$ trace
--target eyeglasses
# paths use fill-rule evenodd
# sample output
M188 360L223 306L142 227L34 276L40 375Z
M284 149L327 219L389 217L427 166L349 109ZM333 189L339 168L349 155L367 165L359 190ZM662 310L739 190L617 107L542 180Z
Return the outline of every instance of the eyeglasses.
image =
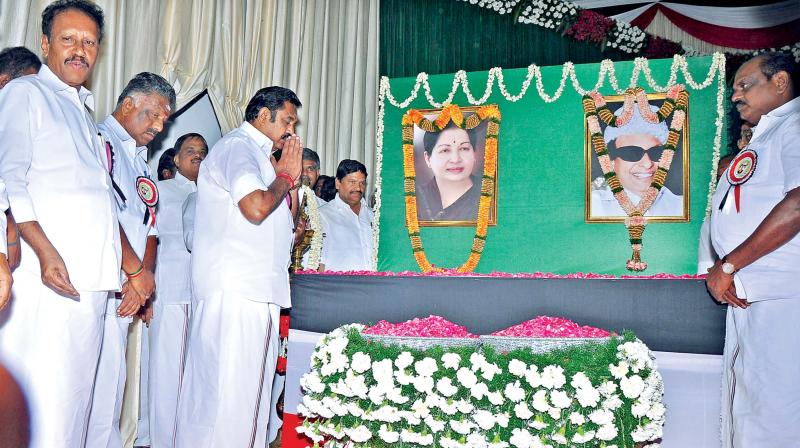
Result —
M639 162L644 156L646 152L653 162L660 160L661 157L664 150L664 146L656 146L646 149L639 146L626 146L617 148L613 142L610 142L607 148L611 159L621 158L623 160L627 162Z

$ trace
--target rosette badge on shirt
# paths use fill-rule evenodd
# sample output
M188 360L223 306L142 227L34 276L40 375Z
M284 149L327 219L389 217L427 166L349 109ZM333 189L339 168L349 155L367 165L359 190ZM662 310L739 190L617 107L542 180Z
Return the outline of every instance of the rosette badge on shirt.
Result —
M727 171L727 179L734 192L734 201L737 214L741 209L740 192L741 185L745 183L751 178L755 171L757 164L757 153L751 149L743 149L735 158L731 163ZM726 202L730 190L730 186L719 206L720 210L722 210Z
M155 215L155 207L158 202L158 190L156 184L149 177L143 176L138 176L136 183L137 193L142 201L148 208L145 214L143 223L147 224L149 220L150 226L154 226L156 218Z

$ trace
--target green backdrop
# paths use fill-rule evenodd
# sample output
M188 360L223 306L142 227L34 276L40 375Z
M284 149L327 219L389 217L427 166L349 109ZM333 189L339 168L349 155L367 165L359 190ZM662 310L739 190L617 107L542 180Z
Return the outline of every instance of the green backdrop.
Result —
M624 266L631 253L627 230L622 223L584 223L584 121L581 98L568 82L562 96L555 103L545 103L539 96L533 82L525 97L515 103L506 101L496 84L488 103L498 104L503 117L500 128L498 156L498 226L489 227L485 250L476 272L548 272L559 273L590 272L619 275L630 274ZM704 90L688 89L690 100L689 134L690 138L690 223L651 223L646 227L642 257L650 266L641 275L660 273L693 274L696 268L698 234L706 208L715 130L717 84L713 83ZM394 107L387 100L384 120L381 213L378 269L382 271L419 271L411 250L404 219L401 119L406 110ZM467 260L474 233L474 227L444 228L425 227L420 230L428 259L437 266L455 268ZM437 101L443 100L451 90L453 75L430 76L431 93ZM575 65L578 78L584 88L595 84L600 64ZM561 77L561 66L541 68L545 92L553 94ZM526 69L504 70L506 84L512 94L518 93L527 73ZM704 80L712 62L710 57L689 59L689 68L695 80ZM406 98L414 86L415 78L391 79L391 91L399 100ZM655 81L663 85L667 81L672 60L650 60ZM468 75L472 92L478 95L483 92L488 72L475 72ZM633 68L633 62L615 62L615 68L620 85L627 85ZM431 109L421 88L419 94L408 108ZM470 105L460 88L452 103L464 106ZM607 82L600 93L614 95ZM649 90L641 76L639 84ZM680 73L677 82L684 81Z

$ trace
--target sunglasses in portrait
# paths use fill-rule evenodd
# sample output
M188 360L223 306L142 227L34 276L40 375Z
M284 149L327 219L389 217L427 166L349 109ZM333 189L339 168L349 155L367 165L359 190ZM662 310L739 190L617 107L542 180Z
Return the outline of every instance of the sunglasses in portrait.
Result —
M643 158L645 153L647 153L651 161L655 162L659 161L664 150L663 145L656 146L646 149L639 146L626 146L617 148L615 142L616 141L608 142L607 149L611 159L621 158L623 160L627 162L638 162Z

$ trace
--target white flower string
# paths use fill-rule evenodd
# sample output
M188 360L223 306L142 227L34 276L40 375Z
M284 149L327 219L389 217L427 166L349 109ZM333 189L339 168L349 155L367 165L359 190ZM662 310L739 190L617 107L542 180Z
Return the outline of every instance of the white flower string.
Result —
M476 99L471 92L467 72L460 70L454 74L451 89L444 101L438 103L432 96L428 73L422 72L417 75L415 84L407 98L400 101L391 93L391 83L388 77L381 77L379 91L376 155L375 214L373 225L374 248L373 253L373 266L377 267L377 255L379 244L379 223L381 204L381 180L385 103L386 99L393 106L400 109L406 109L418 96L421 87L428 102L435 109L451 103L460 85L470 104L477 105L484 104L494 91L494 84L496 79L500 94L509 102L516 102L524 97L535 77L536 90L540 98L547 103L555 102L563 95L568 77L575 92L582 96L591 91L598 91L607 83L616 94L623 94L626 88L620 88L616 74L614 62L608 59L601 61L596 84L589 90L584 90L578 81L574 64L569 61L563 64L559 86L551 96L544 91L541 68L533 63L527 69L527 75L517 95L510 94L501 68L495 67L489 70L482 97ZM713 150L712 172L705 217L709 217L715 186L715 179L721 145L722 128L724 123L725 57L723 53L714 53L712 63L704 80L699 83L691 76L685 56L675 54L670 69L670 75L665 86L659 85L654 78L647 58L635 58L629 87L633 87L638 83L641 73L651 89L658 91L664 91L676 85L679 70L685 79L685 84L695 90L703 90L717 80L717 112Z
M314 270L319 269L323 238L323 232L321 224L321 219L315 194L308 186L302 185L301 189L306 198L311 198L306 200L307 213L309 220L309 229L314 231L310 244L308 252L308 264L303 268Z

